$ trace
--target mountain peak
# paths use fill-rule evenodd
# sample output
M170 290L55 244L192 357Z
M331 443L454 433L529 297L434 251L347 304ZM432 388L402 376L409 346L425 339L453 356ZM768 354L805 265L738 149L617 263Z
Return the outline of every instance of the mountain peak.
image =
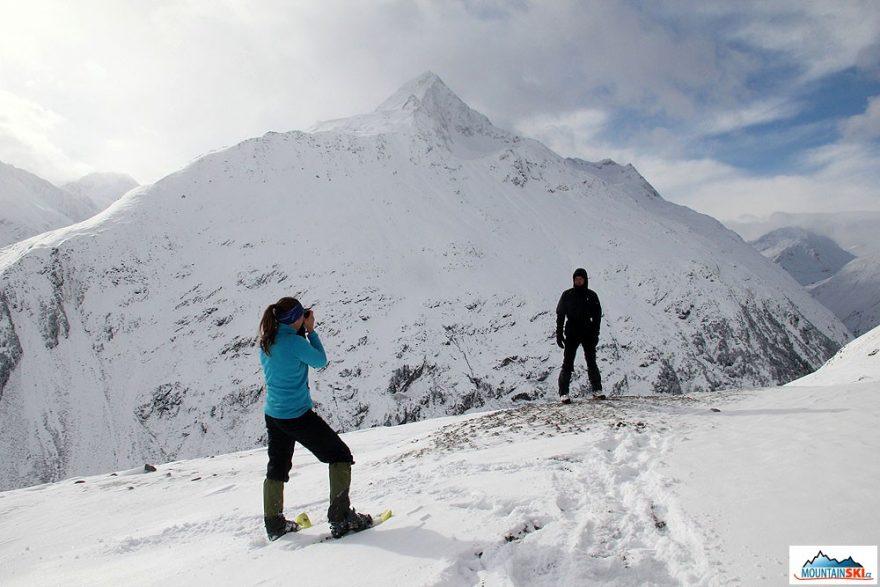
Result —
M751 243L763 255L786 270L802 285L811 285L826 279L837 273L846 265L856 257L842 248L832 239L799 226L789 226L773 230Z
M376 112L404 109L413 109L427 101L451 104L468 108L466 104L453 92L446 85L438 75L430 71L426 72L401 86L394 94L377 107Z
M506 142L513 140L513 135L494 126L487 117L471 108L449 88L437 74L427 71L400 87L394 94L379 105L373 113L349 118L324 122L312 127L311 132L333 131L360 134L373 134L414 127L423 133L437 137L442 145L463 155L474 155L497 149L496 140L500 139Z

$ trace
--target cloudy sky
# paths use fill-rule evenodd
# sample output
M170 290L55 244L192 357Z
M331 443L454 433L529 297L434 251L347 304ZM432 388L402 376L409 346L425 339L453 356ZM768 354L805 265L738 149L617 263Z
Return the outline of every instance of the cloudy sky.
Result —
M371 111L405 82L431 69L460 97L500 126L540 139L562 155L631 163L668 199L727 220L777 211L806 212L880 209L880 2L839 0L718 1L454 0L437 1L135 0L0 0L0 159L61 184L92 171L126 172L146 184L182 167L199 155L269 131L305 129L318 121Z

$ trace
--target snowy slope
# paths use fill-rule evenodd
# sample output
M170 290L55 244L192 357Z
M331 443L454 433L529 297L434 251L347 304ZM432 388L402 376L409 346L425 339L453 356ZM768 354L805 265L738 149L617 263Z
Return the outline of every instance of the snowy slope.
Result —
M63 189L73 194L90 199L94 204L97 212L108 207L126 193L139 185L135 180L126 174L112 173L91 173L75 181L62 185Z
M70 225L91 216L99 210L88 198L69 193L30 173L0 161L0 247L19 241L50 230Z
M880 256L856 258L828 279L813 285L808 289L814 297L838 316L855 336L859 336L880 325Z
M790 227L774 230L751 243L756 249L773 262L778 264L803 285L809 285L827 279L835 274L855 257L841 248L831 239L801 228Z
M851 342L843 348L821 368L815 372L788 384L792 386L825 385L836 385L848 383L867 382L880 382L880 326L875 328Z
M606 312L598 356L609 393L675 393L787 382L820 367L849 336L842 324L786 274L713 219L664 201L632 167L561 158L536 141L508 134L468 107L432 73L411 82L371 114L319 125L311 132L272 133L206 156L154 185L134 189L106 211L79 225L8 247L0 256L0 447L0 488L130 466L146 459L165 461L251 448L261 442L262 379L253 343L262 309L282 295L293 294L314 307L331 364L313 377L312 394L334 426L346 430L507 406L554 396L561 354L554 344L555 306L575 267L586 266ZM580 364L572 387L582 393L587 381Z
M631 397L603 402L584 401L568 406L534 404L514 409L355 432L343 436L354 452L353 503L364 512L392 508L396 516L373 530L325 543L327 468L304 451L297 454L286 496L287 515L307 510L316 526L269 544L262 529L261 486L265 470L265 449L160 465L154 474L132 470L0 493L0 583L6 587L55 584L126 585L202 584L213 585L297 584L331 586L409 585L558 587L562 585L655 586L787 585L789 544L876 544L880 512L874 505L880 477L877 382L821 388L788 388L688 396ZM830 463L855 475L827 475L816 463Z

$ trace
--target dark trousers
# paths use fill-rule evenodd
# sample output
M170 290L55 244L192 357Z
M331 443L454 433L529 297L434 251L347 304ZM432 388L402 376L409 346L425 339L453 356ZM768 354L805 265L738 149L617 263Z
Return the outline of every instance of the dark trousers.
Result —
M570 383L574 368L574 363L578 348L582 346L587 364L588 376L593 392L596 393L602 390L601 377L597 363L596 354L596 345L598 341L592 337L575 334L566 334L563 365L559 378L559 395L568 395Z
M265 415L268 437L268 456L267 479L289 482L289 473L291 469L295 443L300 444L315 455L320 462L329 463L343 462L353 464L354 460L349 448L328 424L311 409L302 416L292 419L278 419Z
M330 464L330 481L331 491L328 518L331 522L341 519L350 507L349 491L350 481L350 467L354 462L350 449L333 429L321 417L311 410L302 416L292 419L278 419L265 415L268 437L268 454L267 479L280 482L288 482L291 468L295 444L298 443L311 452L321 462Z

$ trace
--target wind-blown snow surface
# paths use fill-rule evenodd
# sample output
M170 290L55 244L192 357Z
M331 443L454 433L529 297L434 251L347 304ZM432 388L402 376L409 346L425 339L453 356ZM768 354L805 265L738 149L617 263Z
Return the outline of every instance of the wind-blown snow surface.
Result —
M818 388L784 388L687 396L629 397L605 402L581 401L569 406L535 404L514 409L344 434L355 455L353 501L364 512L392 508L396 515L378 528L326 543L327 468L304 451L298 452L286 494L286 514L308 511L316 526L269 544L262 528L261 488L266 458L264 449L206 459L167 463L152 474L134 471L83 478L0 493L0 584L5 586L63 584L113 585L198 584L223 585L285 584L320 585L558 586L563 585L754 586L787 584L789 544L876 544L880 511L874 506L880 477L877 382ZM848 474L828 474L830 467Z
M537 142L508 134L462 103L435 75L428 74L409 84L370 115L322 124L311 132L272 133L206 156L154 185L134 189L106 211L79 225L6 248L0 261L0 489L129 466L145 460L165 461L251 448L261 443L262 379L253 343L262 309L283 295L294 294L314 308L331 364L313 378L312 393L333 426L346 430L508 406L554 396L561 354L554 344L555 306L575 267L586 266L605 310L599 354L606 391L616 393L675 393L787 382L815 370L850 337L841 323L786 274L713 219L664 201L632 167L564 159ZM575 390L587 384L580 365L573 383Z
M0 247L19 241L50 230L70 225L90 217L99 210L89 198L70 193L55 186L40 177L0 161Z

